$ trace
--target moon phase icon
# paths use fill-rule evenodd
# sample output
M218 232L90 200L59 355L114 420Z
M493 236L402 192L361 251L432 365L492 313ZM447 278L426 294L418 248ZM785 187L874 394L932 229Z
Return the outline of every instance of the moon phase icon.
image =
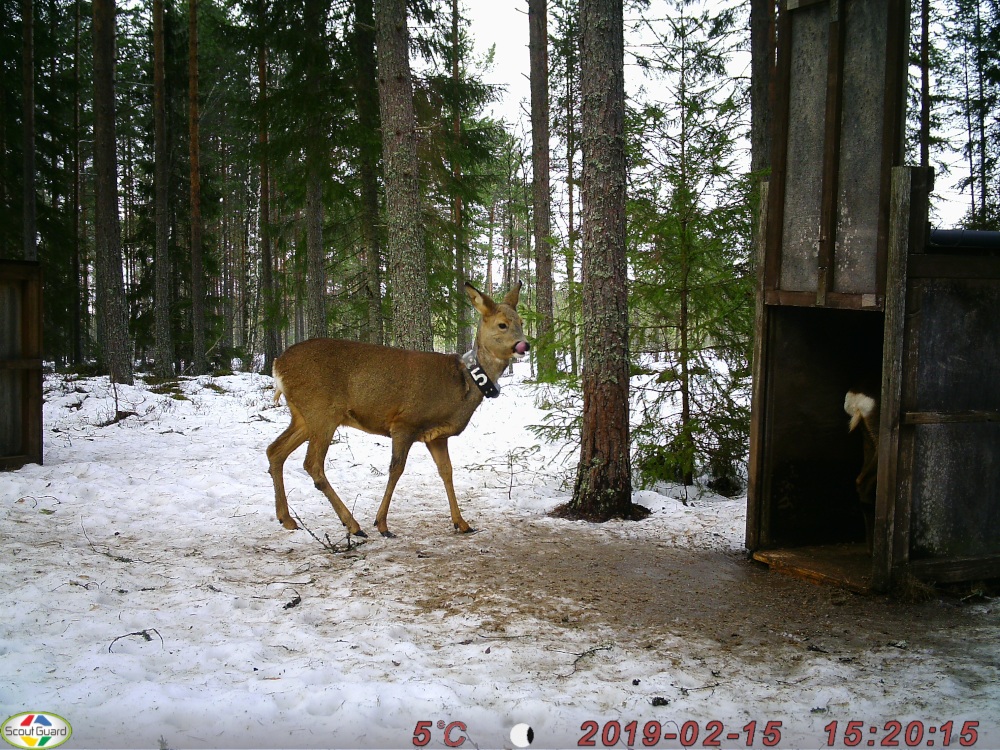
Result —
M522 723L514 726L510 733L510 738L513 744L518 748L526 748L530 746L534 738L534 731L529 725Z

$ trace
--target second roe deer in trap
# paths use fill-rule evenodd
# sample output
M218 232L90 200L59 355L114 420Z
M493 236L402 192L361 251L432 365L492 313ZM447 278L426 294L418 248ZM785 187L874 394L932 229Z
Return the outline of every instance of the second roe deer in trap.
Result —
M862 468L855 481L860 501L865 524L866 543L870 554L873 548L879 444L879 402L877 397L869 394L878 392L873 389L864 390L860 389L850 389L846 395L844 405L845 412L850 416L849 431L853 433L860 425L862 428L863 457Z
M288 509L282 470L286 458L304 442L308 442L304 466L319 490L325 494L350 534L366 536L329 482L324 469L326 454L336 429L343 425L392 438L392 452L388 480L374 524L382 535L388 537L387 515L392 495L414 441L426 443L446 488L454 528L463 533L473 531L459 510L453 484L447 439L462 432L484 397L499 395L495 382L512 360L522 357L529 349L516 308L521 285L520 281L498 304L467 282L464 290L480 315L474 349L462 356L400 349L352 341L318 338L290 346L274 363L275 400L284 395L291 414L291 425L266 449L274 487L277 518L287 530L299 528Z

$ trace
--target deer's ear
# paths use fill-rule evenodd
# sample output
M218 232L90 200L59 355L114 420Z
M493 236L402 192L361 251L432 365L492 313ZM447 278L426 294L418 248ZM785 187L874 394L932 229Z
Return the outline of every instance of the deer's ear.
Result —
M474 306L482 315L488 315L494 313L496 309L496 305L492 299L475 288L471 283L466 282L464 288L467 295Z
M504 296L503 303L511 307L516 309L519 299L519 294L523 283L519 280L516 285Z

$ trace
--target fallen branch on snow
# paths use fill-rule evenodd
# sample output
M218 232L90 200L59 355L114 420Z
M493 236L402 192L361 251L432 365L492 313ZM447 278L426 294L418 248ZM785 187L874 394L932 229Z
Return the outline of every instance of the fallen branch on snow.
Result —
M165 646L162 636L155 628L144 629L144 630L126 634L116 637L109 646L109 653L113 653L112 649L116 642L125 638L136 636L141 637L148 642L153 640L151 634L154 633L160 640L161 644L161 648Z

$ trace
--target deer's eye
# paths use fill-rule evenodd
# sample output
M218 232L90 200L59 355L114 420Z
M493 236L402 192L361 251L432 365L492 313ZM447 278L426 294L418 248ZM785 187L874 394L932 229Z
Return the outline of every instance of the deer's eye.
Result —
M508 326L506 323L499 323L497 327L501 330L507 330Z

